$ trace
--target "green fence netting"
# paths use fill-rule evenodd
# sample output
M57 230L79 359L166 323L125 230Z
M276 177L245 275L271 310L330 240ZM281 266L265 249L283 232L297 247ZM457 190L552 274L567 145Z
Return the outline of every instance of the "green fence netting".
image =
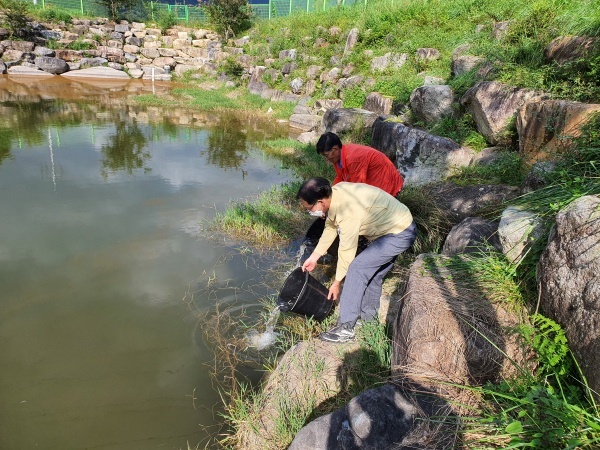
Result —
M349 5L360 4L365 5L368 0L269 0L269 4L250 4L256 17L260 19L270 19L298 13L319 11ZM57 7L63 9L76 12L88 16L107 16L107 8L91 0L24 0L41 8ZM172 12L179 21L186 22L206 22L207 16L205 9L199 6L185 5L173 5L152 1L148 3L150 19L155 19L155 14L162 10Z

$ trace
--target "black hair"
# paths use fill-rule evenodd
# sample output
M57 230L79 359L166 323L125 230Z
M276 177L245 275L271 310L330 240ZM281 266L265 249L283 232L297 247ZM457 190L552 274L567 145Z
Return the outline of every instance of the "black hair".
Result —
M342 143L338 135L332 132L327 132L322 134L318 141L316 145L316 150L318 154L322 154L325 152L329 152L333 147L337 146L342 147Z
M298 191L296 198L303 200L310 205L316 204L318 200L331 197L332 191L331 185L327 179L319 177L315 177L305 181L304 182Z

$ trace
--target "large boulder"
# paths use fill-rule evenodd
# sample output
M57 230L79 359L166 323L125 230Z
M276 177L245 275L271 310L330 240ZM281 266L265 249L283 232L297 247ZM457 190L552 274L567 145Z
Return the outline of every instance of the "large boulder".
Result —
M452 398L456 409L469 404L473 401L468 390L451 388L454 383L461 385L477 385L509 378L516 374L518 366L527 366L526 359L518 334L514 331L521 320L510 307L506 308L467 271L461 271L450 263L448 257L432 254L421 254L411 266L402 303L393 332L392 371L393 376L403 376L420 382L445 398Z
M406 126L400 123L378 118L373 125L373 133L372 142L373 146L383 152L395 162L399 172L403 175L406 185L419 186L443 180L456 172L458 168L468 166L472 160L475 152L471 149L464 147L449 139L433 135L419 129Z
M478 217L468 217L453 227L447 236L442 249L442 254L449 256L467 253L475 253L488 246L501 250L500 242L497 235L498 223Z
M569 341L569 345L598 401L600 397L600 320L600 198L596 196L585 196L575 201L559 212L547 246L541 257L538 267L538 278L540 289L540 305L545 314L560 324L563 328Z
M547 61L549 62L554 61L558 64L561 65L566 63L588 55L592 49L600 43L598 38L587 36L560 36L551 41L547 46L544 53Z
M294 410L304 412L307 418L316 406L337 395L346 387L345 382L348 378L349 359L355 357L359 346L356 342L341 344L334 344L321 341L310 340L300 342L286 352L262 389L262 401L249 413L254 417L238 428L237 437L239 447L248 450L262 450L278 448L277 420L287 420L286 416L281 416L281 402L288 402L294 406ZM314 369L320 366L320 370Z
M344 133L359 128L370 128L379 115L377 113L357 108L339 108L335 109L328 109L323 116L323 126L326 131L337 133Z
M573 140L581 135L582 126L589 120L590 116L600 110L600 104L588 104L563 100L545 100L528 102L517 112L517 129L519 137L519 150L524 159L531 162L541 159L546 159L550 156L564 151L572 145Z
M366 110L371 111L378 114L390 114L392 111L393 102L393 98L388 96L384 96L377 92L370 92L367 96L364 101L362 109Z
M453 106L454 98L454 94L452 88L448 85L425 85L415 89L411 94L410 99L411 109L417 118L429 124L437 122L446 117L450 117L454 115L454 110Z
M509 261L516 263L520 262L527 254L537 240L539 240L544 234L544 223L543 219L531 211L523 210L518 207L510 206L503 211L498 228L498 234L503 253Z
M452 223L458 223L468 217L472 217L499 206L508 200L516 197L521 193L518 187L506 185L471 185L463 186L457 185L451 182L445 182L433 185L428 188L428 193L438 206L446 212L448 217Z
M35 65L40 69L46 72L53 74L61 74L67 72L69 69L67 62L61 59L47 56L39 56L35 58Z
M517 110L526 102L536 97L536 93L532 91L508 86L498 82L479 82L469 89L462 97L460 102L473 117L476 124L477 129L491 145L509 144L512 138L509 126L514 120Z
M354 398L345 406L329 414L320 417L311 422L298 432L288 450L344 450L406 448L420 448L410 445L420 441L414 436L419 424L420 409L407 398L399 388L391 384L386 384L381 387L365 391ZM424 437L424 433L420 433L421 441Z

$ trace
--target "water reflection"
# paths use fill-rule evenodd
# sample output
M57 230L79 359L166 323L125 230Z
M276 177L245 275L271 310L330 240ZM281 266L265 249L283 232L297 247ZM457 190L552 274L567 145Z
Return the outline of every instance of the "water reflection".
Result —
M115 132L106 138L107 143L102 145L102 173L105 178L109 171L114 171L123 170L130 174L137 169L143 169L144 173L148 173L152 170L146 165L147 160L151 157L151 153L145 148L148 140L136 122L132 123L118 122L115 126Z
M130 91L91 88L74 103L72 96L83 87L59 82L19 83L0 77L0 358L0 448L82 449L187 448L213 434L219 395L213 391L206 363L212 356L197 345L196 318L182 301L194 285L194 308L256 304L265 287L259 275L268 269L268 260L249 263L248 258L202 236L200 224L235 199L246 197L290 178L277 161L267 157L253 144L261 138L282 136L286 132L271 126L174 108L141 107L132 102ZM210 274L210 290L200 290L206 274Z

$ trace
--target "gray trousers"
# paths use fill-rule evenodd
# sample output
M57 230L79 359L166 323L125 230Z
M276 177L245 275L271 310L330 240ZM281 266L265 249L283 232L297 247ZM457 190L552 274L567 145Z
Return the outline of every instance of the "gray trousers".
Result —
M397 234L388 234L376 239L351 262L344 283L340 299L340 314L338 323L349 323L353 324L360 318L364 320L370 320L377 317L382 291L382 284L385 276L391 268L397 256L409 248L416 239L417 231L414 221L406 230Z

